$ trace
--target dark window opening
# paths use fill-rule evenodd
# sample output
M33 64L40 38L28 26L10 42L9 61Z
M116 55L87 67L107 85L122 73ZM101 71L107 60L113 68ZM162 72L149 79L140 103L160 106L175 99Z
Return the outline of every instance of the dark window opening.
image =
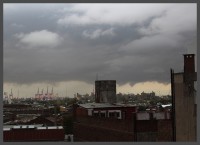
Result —
M106 114L104 113L100 113L100 117L106 117Z
M99 115L100 114L95 112L93 115L93 116L98 117Z

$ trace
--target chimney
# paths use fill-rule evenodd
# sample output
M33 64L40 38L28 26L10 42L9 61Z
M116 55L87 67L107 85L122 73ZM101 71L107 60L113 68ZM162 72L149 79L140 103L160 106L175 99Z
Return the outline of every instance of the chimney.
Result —
M191 73L195 73L195 67L194 54L185 54L184 57L184 73L188 74Z
M196 55L192 54L185 54L184 57L184 80L185 82L189 82L193 81L192 82L197 80L197 73L195 71L195 61L194 56Z

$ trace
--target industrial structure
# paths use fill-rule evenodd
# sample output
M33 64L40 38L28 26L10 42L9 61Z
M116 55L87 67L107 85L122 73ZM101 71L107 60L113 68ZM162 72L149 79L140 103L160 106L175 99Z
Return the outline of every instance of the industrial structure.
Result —
M55 96L53 90L53 86L51 92L51 94L48 90L48 86L47 88L47 92L45 93L43 92L43 88L40 94L39 87L37 93L35 95L35 99L40 100L51 100L55 98Z
M184 56L184 72L176 73L175 74L173 70L171 70L171 76L172 96L173 100L172 103L173 109L172 113L173 119L173 141L196 141L197 139L197 110L196 95L196 91L194 85L194 83L197 79L197 74L195 71L195 55L193 54L187 54L185 55Z

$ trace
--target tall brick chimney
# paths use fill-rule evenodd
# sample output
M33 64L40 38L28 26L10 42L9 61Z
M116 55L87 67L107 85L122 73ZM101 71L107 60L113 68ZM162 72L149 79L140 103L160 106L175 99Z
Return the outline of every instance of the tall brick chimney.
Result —
M196 81L197 77L196 75L197 75L195 71L195 54L185 54L184 57L184 78L185 82L192 81Z
M195 73L195 63L194 54L185 54L184 57L184 73L188 74L189 73Z

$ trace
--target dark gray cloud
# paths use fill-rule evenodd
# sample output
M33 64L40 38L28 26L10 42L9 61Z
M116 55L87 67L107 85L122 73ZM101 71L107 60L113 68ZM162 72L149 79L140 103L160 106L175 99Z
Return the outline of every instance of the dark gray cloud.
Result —
M170 80L170 68L174 68L177 71L181 71L183 67L183 58L182 54L187 53L189 48L194 54L196 50L196 9L195 4L131 4L125 5L116 4L100 5L96 4L92 6L89 4L56 4L52 5L46 4L4 4L4 81L22 84L26 84L41 82L55 82L75 80L84 81L92 84L98 72L99 79L116 79L119 84L129 83L134 84L138 82L152 81L156 81L167 84ZM183 13L188 14L183 16Z

